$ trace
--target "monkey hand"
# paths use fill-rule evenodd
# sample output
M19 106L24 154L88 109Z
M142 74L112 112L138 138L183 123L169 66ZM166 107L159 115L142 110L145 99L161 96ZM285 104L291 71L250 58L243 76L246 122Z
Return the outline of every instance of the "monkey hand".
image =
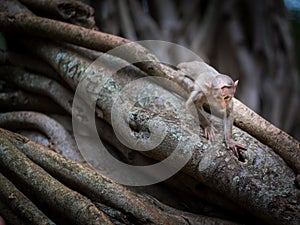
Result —
M239 157L239 151L238 151L239 149L244 150L248 149L246 148L247 147L243 145L238 143L232 139L229 139L225 140L225 142L227 150L232 150L234 154L238 159Z
M213 142L217 141L216 140L215 131L216 130L211 124L210 126L204 127L204 129L205 137L209 140Z

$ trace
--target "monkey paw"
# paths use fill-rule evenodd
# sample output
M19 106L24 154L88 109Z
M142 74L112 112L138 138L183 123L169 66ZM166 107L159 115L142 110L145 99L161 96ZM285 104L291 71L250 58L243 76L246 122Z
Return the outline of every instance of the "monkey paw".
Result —
M215 131L216 130L213 126L209 126L204 128L205 137L209 140L213 142L217 141L216 140Z
M232 139L229 139L225 141L226 146L227 150L232 150L234 154L238 159L239 157L239 151L238 151L239 149L244 150L248 149L246 148L247 147L243 145L236 142Z

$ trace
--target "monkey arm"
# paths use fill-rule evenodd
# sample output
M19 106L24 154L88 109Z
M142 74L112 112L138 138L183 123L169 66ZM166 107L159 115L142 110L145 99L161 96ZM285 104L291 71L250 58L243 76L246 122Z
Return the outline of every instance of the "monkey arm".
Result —
M234 118L233 118L231 110L228 110L224 116L224 128L225 140L226 142L231 139L232 139L232 130Z
M193 105L196 100L197 96L201 93L199 91L193 90L188 98L186 102L186 108L189 112L190 111ZM201 96L200 97L201 99Z
M197 111L200 125L203 127L205 135L205 137L213 142L216 140L215 135L215 129L207 118L205 114L205 112L203 108L203 104L205 103L206 99L205 94L201 91L193 90L190 95L186 102L186 107L187 111L191 111L192 108L195 103L197 106Z
M243 145L236 142L232 137L232 129L234 120L231 110L229 110L229 112L224 115L224 131L226 148L233 151L234 155L238 158L239 158L239 151L237 150L241 149L246 150L247 148Z

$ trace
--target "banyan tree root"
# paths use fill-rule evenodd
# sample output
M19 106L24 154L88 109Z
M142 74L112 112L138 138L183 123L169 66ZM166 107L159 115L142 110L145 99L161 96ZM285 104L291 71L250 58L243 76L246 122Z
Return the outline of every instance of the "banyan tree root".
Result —
M72 108L73 94L68 90L56 81L52 79L34 74L26 71L20 68L11 66L0 66L0 78L9 82L13 82L14 84L27 91L33 92L46 95L58 104L65 110L70 114L72 113L71 108Z
M239 127L255 137L259 137L258 139L262 142L270 146L276 153L280 155L293 170L298 174L300 174L300 143L295 139L286 133L270 123L249 108L237 99L234 99L234 103L235 111L234 109L235 124ZM258 122L259 126L256 126Z
M32 55L24 54L16 52L2 50L1 48L0 53L0 64L3 65L17 66L22 68L27 69L32 72L39 74L43 74L45 76L50 77L56 80L61 81L60 77L57 74L50 66L40 59Z
M29 130L19 130L18 133L26 137L35 142L48 148L52 147L51 146L51 143L49 139L44 135L41 133L37 131Z
M53 119L41 113L36 112L24 111L17 111L19 112L14 112L0 113L0 127L11 129L35 129L40 131L46 135L50 140L52 144L52 148L61 154L69 158L82 163L86 162L82 157L78 149L74 139L66 130L63 126Z
M9 208L7 204L0 198L0 213L1 211L0 220L0 224L3 225L4 225L4 222L7 225L11 224L16 225L30 225L30 223L28 223L24 222L22 218L19 218L13 210Z
M2 167L31 190L35 193L36 198L41 200L48 205L55 209L70 220L74 224L112 224L103 212L99 211L89 199L74 191L73 191L56 180L40 167L35 164L16 148L2 133L0 136L0 162Z
M55 223L45 216L44 213L39 210L30 200L11 183L4 175L0 173L0 180L1 188L0 197L7 205L8 206L22 218L29 223L38 225L39 224L50 225L54 225Z
M59 180L61 180L70 185L75 189L87 196L95 202L102 202L107 205L114 208L119 209L124 213L134 216L136 220L142 223L167 224L189 224L188 221L210 221L210 223L214 223L214 221L223 221L222 223L226 224L231 222L214 218L180 212L175 210L177 213L166 212L156 205L158 204L150 204L150 201L143 197L126 189L122 186L115 183L107 178L96 172L64 157L44 147L39 145L20 135L0 129L0 135L2 135L10 141L22 152L28 157L47 171Z
M0 101L1 109L2 111L19 110L27 110L43 112L47 113L66 114L67 112L49 98L45 96L34 94L13 88L7 88L2 86L7 86L9 85L2 83L4 84L0 84Z
M94 15L94 9L88 5L83 3L79 1L59 0L21 0L22 3L32 10L38 14L42 13L44 15L48 15L53 18L81 26L89 28L95 28L95 23L93 15Z

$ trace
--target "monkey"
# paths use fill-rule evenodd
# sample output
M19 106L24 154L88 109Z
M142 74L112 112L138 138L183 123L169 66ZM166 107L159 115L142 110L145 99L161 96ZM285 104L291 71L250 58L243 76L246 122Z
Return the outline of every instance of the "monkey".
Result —
M212 109L222 113L223 115L223 119L225 139L225 145L228 150L232 150L234 155L239 159L239 149L246 150L245 146L234 141L232 137L232 129L234 120L233 115L233 99L239 80L233 81L229 76L218 73L215 69L204 62L196 61L184 62L177 65L177 68L183 72L184 76L194 81L194 84L191 92L186 102L186 108L189 112L194 103L197 107L199 122L204 131L205 137L213 142L216 142L215 133L215 129L214 127L205 115L204 106L207 105Z

